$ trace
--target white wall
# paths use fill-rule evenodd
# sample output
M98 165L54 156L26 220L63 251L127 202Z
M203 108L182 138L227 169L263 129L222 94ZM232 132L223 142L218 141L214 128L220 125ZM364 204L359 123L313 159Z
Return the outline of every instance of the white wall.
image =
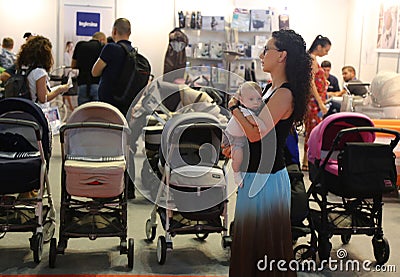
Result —
M301 1L295 0L213 0L192 1L184 0L155 0L141 1L140 5L130 0L106 0L115 4L115 13L116 17L126 17L132 22L132 40L142 53L149 58L153 68L153 73L157 76L162 75L164 58L168 43L168 34L174 27L175 11L182 10L200 10L205 15L219 14L224 13L227 17L231 14L234 7L266 9L273 6L277 13L287 5L290 18L290 26L304 37L308 47L319 33L326 36L332 41L332 47L329 55L321 59L329 59L333 65L332 72L341 80L341 66L350 64L356 67L359 77L364 81L371 81L378 70L397 70L399 54L379 54L379 69L377 66L378 56L375 49L377 30L379 6L380 1L370 0L305 0ZM25 0L0 0L0 17L3 23L0 32L0 39L6 36L14 37L15 43L14 51L17 52L20 46L24 42L22 35L27 31L47 36L52 41L57 65L60 64L61 55L64 45L57 39L63 37L58 34L60 27L58 16L63 20L58 8L63 6L64 0L38 0L33 1ZM99 4L97 0L65 0L69 2L77 1L80 5L89 4ZM108 35L111 31L111 25L109 30L104 30Z
M5 37L12 37L14 40L14 47L13 51L17 52L20 47L25 41L22 36L26 32L30 32L45 36L49 38L53 45L53 51L57 46L57 27L58 21L57 17L58 1L50 0L37 0L33 1L23 0L0 0L0 17L2 21L0 32L0 42Z

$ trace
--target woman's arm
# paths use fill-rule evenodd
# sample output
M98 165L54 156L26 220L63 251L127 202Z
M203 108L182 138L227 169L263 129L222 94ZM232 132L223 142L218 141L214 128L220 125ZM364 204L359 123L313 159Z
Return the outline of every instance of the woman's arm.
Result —
M312 73L311 84L310 89L311 87L311 92L312 96L316 99L318 106L323 114L326 114L328 111L318 92L315 82L315 75L318 71L319 70L319 66L315 56L313 55L311 55L312 59Z
M279 120L288 118L291 114L293 109L292 103L293 101L293 97L291 91L285 88L279 88L275 93L270 99L267 105L263 107L263 108L258 116L260 120L264 123L266 128L260 130L259 125L253 125L243 114L238 108L233 110L232 113L243 128L246 135L250 142L258 141L270 131L272 130ZM231 107L237 104L237 99L229 101L229 106Z
M47 76L43 76L37 80L36 83L36 90L38 101L41 103L45 103L52 100L53 99L58 95L67 92L69 89L69 85L67 84L59 86L57 89L51 92L48 92L46 81Z

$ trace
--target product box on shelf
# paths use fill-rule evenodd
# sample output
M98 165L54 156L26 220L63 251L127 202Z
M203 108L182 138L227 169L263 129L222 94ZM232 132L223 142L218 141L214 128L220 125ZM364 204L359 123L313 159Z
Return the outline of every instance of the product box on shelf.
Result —
M199 42L196 44L194 44L193 55L194 58L208 58L210 57L209 52L209 43L207 42Z
M231 25L232 29L238 29L236 30L241 31L246 32L244 31L249 31L250 23L250 14L249 10L245 9L236 8L233 13Z
M225 29L225 20L224 16L203 16L202 19L202 28L203 30L222 31Z
M223 58L223 43L221 42L215 41L211 41L210 43L209 50L210 58L214 58L217 59Z
M270 32L271 30L271 15L269 10L251 10L250 13L250 31Z

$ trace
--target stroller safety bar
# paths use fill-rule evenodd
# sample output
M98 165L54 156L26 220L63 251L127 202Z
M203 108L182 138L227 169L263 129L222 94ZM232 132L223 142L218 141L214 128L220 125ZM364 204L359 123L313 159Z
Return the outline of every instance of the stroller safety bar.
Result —
M26 120L19 119L5 118L0 118L0 123L3 124L17 125L30 127L34 129L37 140L39 141L41 140L40 129L39 125L35 122Z
M64 132L69 129L88 128L100 128L117 130L121 130L126 131L129 135L130 133L130 129L125 126L117 124L108 123L96 122L81 122L77 123L73 123L62 125L60 128L60 142L64 144Z

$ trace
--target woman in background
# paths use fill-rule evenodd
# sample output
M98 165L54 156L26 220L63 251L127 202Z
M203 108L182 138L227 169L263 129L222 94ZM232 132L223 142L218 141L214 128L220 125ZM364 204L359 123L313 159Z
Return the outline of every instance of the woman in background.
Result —
M308 145L308 141L310 133L315 126L317 126L322 119L323 115L327 113L327 109L325 105L328 83L324 71L317 61L316 57L322 57L328 54L331 47L331 43L329 39L320 35L318 35L313 42L309 50L308 51L311 56L313 61L312 66L312 73L313 79L311 83L311 95L308 102L307 107L307 113L305 119L305 129L304 152L302 166L302 171L308 171L308 160L307 155Z
M64 64L65 66L70 67L71 65L72 57L73 53L73 49L74 45L72 41L67 41L64 54Z
M22 45L18 54L17 55L16 65L17 69L31 69L30 73L28 74L27 79L32 100L35 102L45 103L53 99L58 95L67 92L69 89L69 84L61 85L52 90L50 89L48 73L53 66L52 45L48 38L41 36L35 36Z

